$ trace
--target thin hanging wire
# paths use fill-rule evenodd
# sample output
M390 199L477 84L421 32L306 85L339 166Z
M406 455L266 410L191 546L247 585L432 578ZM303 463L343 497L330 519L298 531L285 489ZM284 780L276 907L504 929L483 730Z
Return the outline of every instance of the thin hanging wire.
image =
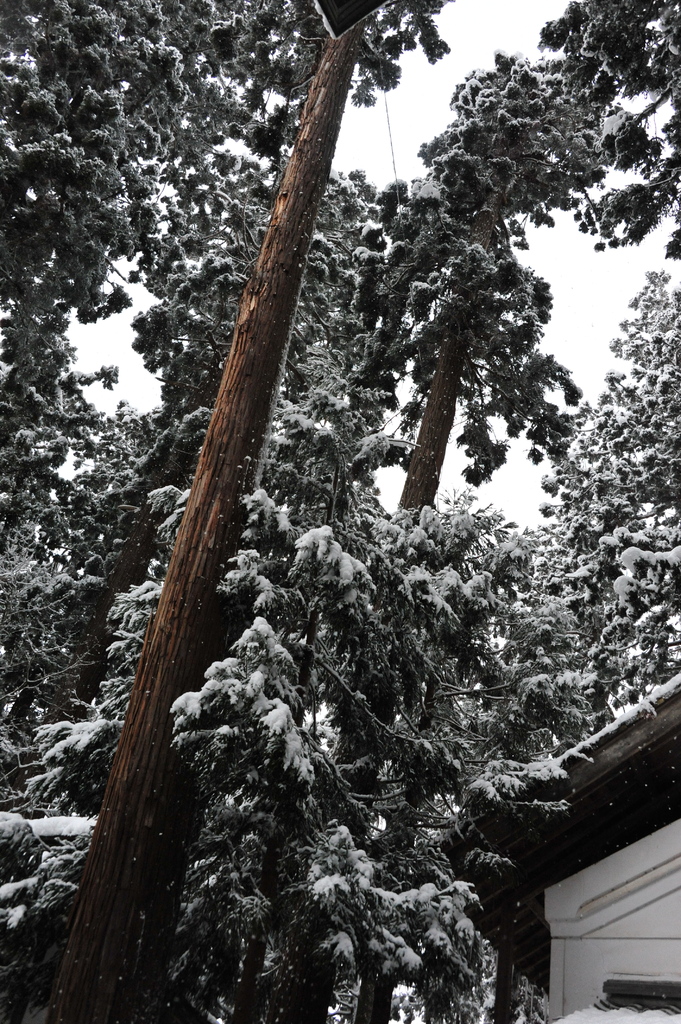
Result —
M387 101L387 94L384 90L383 95L388 131L391 154L396 190L398 205L398 210L401 205L399 191L399 186L396 166L396 162L393 141L389 111Z
M402 214L399 185L396 167L396 163L392 132L388 106L387 101L387 93L384 87L382 69L379 61L379 81L383 94L391 155L396 191L398 221L403 232Z
M385 107L385 119L388 124L388 138L390 141L390 155L392 158L392 172L395 177L395 194L397 198L397 217L402 233L405 233L405 227L402 223L402 206L399 197L399 182L397 179L397 166L395 162L395 148L392 142L392 129L390 125L390 115L388 112L388 95L384 88L383 93L383 104Z

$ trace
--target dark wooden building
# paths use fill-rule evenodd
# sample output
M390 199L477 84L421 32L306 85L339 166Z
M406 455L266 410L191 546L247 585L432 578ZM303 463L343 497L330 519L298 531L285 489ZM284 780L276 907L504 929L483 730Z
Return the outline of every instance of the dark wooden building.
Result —
M626 716L564 759L567 778L543 787L535 795L541 799L566 800L569 810L565 815L557 816L539 837L532 839L514 823L496 817L478 824L494 850L513 861L516 870L514 879L505 884L474 877L483 908L475 923L499 950L496 1019L499 1024L506 1024L509 1012L511 976L514 967L548 992L551 948L551 934L543 912L545 890L681 817L681 690L671 683ZM453 846L451 857L462 857L465 842Z

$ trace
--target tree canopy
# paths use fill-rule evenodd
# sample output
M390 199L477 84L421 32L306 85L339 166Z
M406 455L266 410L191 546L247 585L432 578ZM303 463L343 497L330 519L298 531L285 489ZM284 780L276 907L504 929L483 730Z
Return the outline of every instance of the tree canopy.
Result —
M377 191L361 171L331 175L305 247L284 254L304 270L260 462L237 501L234 549L216 553L214 604L204 606L211 653L172 703L172 768L185 795L184 877L157 988L137 1010L139 1021L326 1022L328 1013L356 1024L387 1024L389 1019L477 1022L488 1004L492 956L475 930L475 872L506 875L513 870L475 828L480 815L504 813L534 831L560 809L532 798L532 786L556 773L554 758L678 668L679 537L675 440L679 298L665 275L651 274L614 349L631 364L628 375L611 374L597 406L584 405L568 371L540 348L551 310L550 288L516 252L527 248L526 223L551 224L553 210L567 210L603 244L635 243L678 206L676 72L681 23L673 6L632 0L625 4L571 3L543 40L564 55L536 62L501 54L454 89L451 124L422 150L424 176ZM159 607L209 421L272 213L287 203L282 184L310 86L325 61L321 20L308 0L245 2L233 13L207 0L25 0L0 12L1 354L0 373L0 772L0 1012L15 1023L47 1004L139 663ZM84 397L89 382L116 380L114 366L86 376L75 369L69 322L95 323L130 305L127 287L144 283L154 303L134 320L135 347L163 385L160 406L144 416L125 403L107 417ZM357 47L351 100L366 105L399 82L399 56L419 45L432 63L447 51L435 25L440 1L399 0L368 18ZM470 488L492 477L518 436L527 437L531 461L551 460L547 528L521 534L498 510L478 508ZM468 460L459 492L437 503L442 457L452 429ZM409 472L402 503L394 512L382 505L376 473L397 462ZM453 834L471 840L465 873L448 856ZM606 175L612 166L640 177L614 191ZM650 119L669 102L672 112L659 130ZM524 994L529 1018L537 997Z

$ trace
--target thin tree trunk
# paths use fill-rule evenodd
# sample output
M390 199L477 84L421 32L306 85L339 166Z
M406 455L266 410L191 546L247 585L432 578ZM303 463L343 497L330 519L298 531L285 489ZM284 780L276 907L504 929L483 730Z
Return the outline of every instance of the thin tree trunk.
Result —
M448 442L453 427L466 355L465 343L453 333L446 335L443 339L416 444L409 466L401 498L401 506L408 509L417 509L434 503L438 488ZM471 231L470 242L488 250L503 204L503 197L496 192L490 198L485 208L476 215Z
M266 1024L326 1024L329 1005L332 1001L335 972L328 952L319 956L314 936L297 927L292 933L283 953L282 961L277 972L277 979L270 1000Z
M370 1024L389 1024L391 1017L393 986L393 982L382 979L378 979L375 985L374 996Z
M258 986L265 959L267 944L267 930L260 929L252 935L248 943L235 996L232 1024L255 1024L258 1006ZM266 845L259 888L264 897L271 902L276 896L278 877L278 864L280 856L280 847L276 837L272 837Z
M79 701L89 704L96 696L105 674L107 650L113 638L108 620L109 613L118 595L144 582L149 564L154 553L157 529L167 516L165 509L155 510L147 500L136 515L131 531L122 546L115 565L107 578L105 587L99 596L91 618L81 639L74 659L79 669L75 687L75 694Z
M371 1024L371 1021L375 990L375 978L372 974L362 978L358 995L357 1004L354 1017L353 1024Z
M299 294L308 247L330 168L362 30L359 26L339 39L326 42L303 112L298 137L277 196L269 226L251 278L242 295L231 349L152 627L147 632L126 719L70 921L69 938L53 988L48 1024L156 1024L161 1010L193 820L194 802L188 775L173 747L171 704L184 692L198 687L210 662L223 655L223 630L216 587L229 559L237 552L242 523L242 497L254 487L263 456Z
M458 337L448 335L443 340L417 439L417 443L412 455L401 498L401 505L408 509L419 509L424 505L433 505L438 488L449 438L453 426L465 357L464 345Z

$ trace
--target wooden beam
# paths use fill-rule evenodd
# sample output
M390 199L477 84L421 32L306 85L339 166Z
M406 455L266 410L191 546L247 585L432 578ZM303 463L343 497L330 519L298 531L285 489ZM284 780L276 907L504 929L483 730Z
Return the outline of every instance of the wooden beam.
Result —
M523 901L536 918L542 925L545 930L550 933L550 926L544 914L543 909L538 899L534 896L529 896Z

